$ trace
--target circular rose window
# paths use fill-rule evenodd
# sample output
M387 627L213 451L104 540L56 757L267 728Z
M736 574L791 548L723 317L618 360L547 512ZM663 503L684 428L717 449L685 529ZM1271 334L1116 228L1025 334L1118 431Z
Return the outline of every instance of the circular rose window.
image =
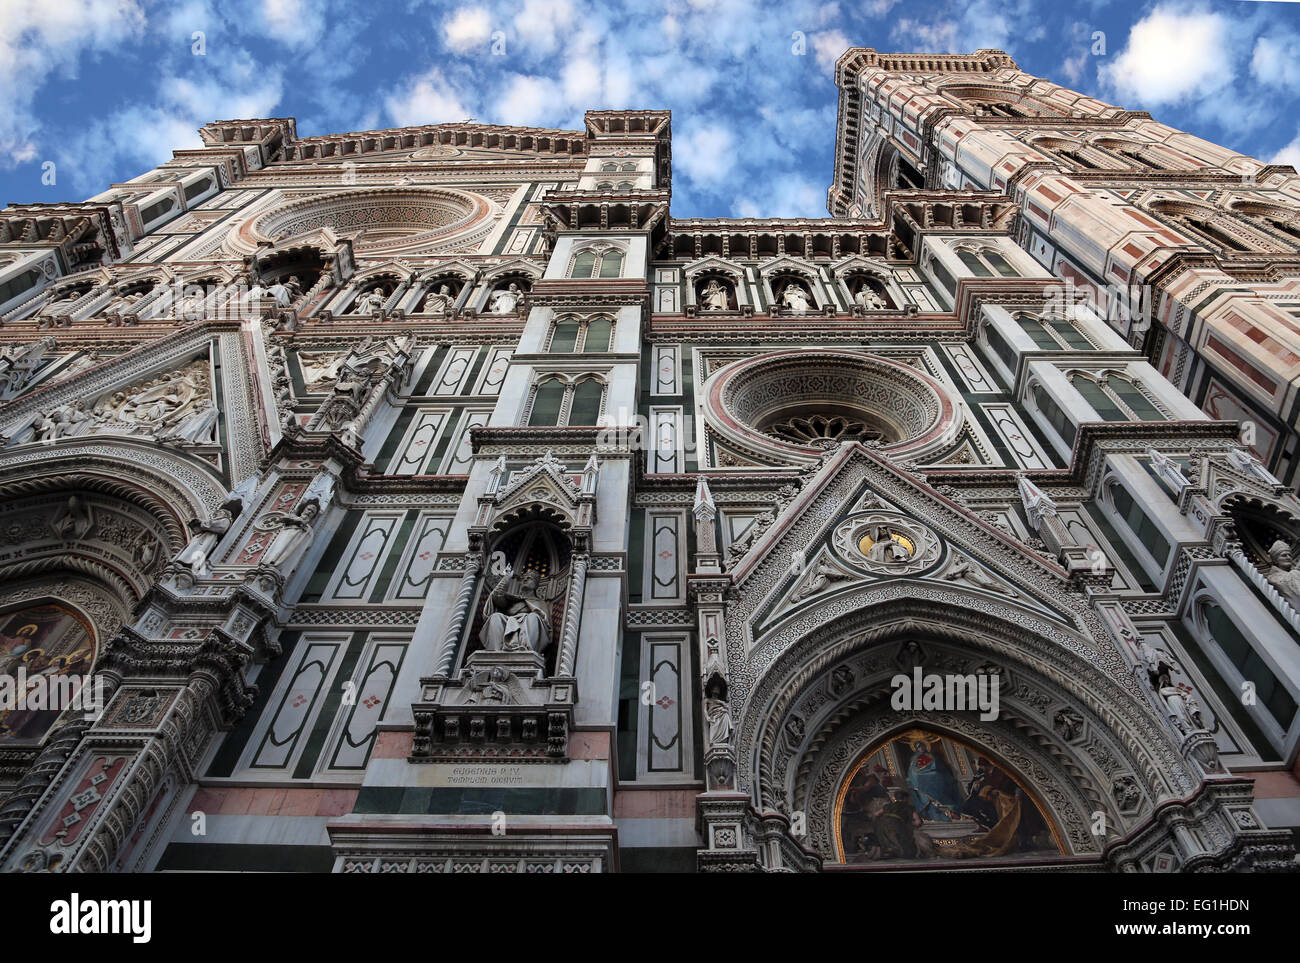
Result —
M483 198L451 190L416 188L385 188L314 196L282 205L257 216L244 224L239 231L241 241L253 245L268 241L273 243L321 228L327 228L340 237L349 237L358 253L379 254L415 248L459 234L487 219L491 205Z
M765 355L726 366L707 381L704 408L706 424L720 447L763 463L811 462L827 447L847 441L874 442L910 459L941 451L953 442L961 426L961 408L941 383L917 370L889 359L841 351L789 351Z

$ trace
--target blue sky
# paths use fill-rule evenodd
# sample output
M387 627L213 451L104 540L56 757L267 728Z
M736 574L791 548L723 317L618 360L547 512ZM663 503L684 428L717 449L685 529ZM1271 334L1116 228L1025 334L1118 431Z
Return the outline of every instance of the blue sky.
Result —
M587 108L668 108L674 112L674 216L822 216L832 164L836 102L833 61L850 44L886 50L966 52L983 47L1006 48L1023 68L1267 160L1300 163L1300 4L1267 2L972 0L862 0L836 3L693 0L618 3L569 0L346 2L339 0L0 0L0 199L1 203L81 200L170 158L171 149L200 146L194 129L210 119L295 115L300 136L474 118L482 122L578 128ZM42 185L42 164L54 161L55 184Z

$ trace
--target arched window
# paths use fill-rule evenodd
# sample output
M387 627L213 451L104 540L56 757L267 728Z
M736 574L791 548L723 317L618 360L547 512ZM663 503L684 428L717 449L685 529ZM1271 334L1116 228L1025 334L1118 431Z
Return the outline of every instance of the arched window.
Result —
M1134 535L1136 539L1162 569L1167 563L1170 551L1169 542L1127 490L1117 482L1112 482L1109 487L1112 502L1119 517Z
M566 394L567 386L560 378L550 378L538 384L534 398L528 424L533 427L540 426L554 426L558 424Z
M574 260L570 277L576 278L592 278L596 261L596 253L589 249L578 253Z
M617 251L607 251L601 256L600 265L599 276L603 278L619 277L622 273L623 261L623 256L621 252Z
M634 184L630 181L620 181L617 185L616 190L629 190L634 189Z
M605 352L609 350L612 336L613 324L609 318L590 318L592 319L564 318L557 321L554 327L547 350L551 353Z
M962 249L957 252L964 265L977 277L992 277L993 273L982 259L972 251L967 249Z
M605 181L597 184L595 189L603 191L610 191L614 189L613 182Z
M619 169L619 165L614 162L606 162L601 165L600 170L603 172L617 172Z
M621 170L624 172L635 172L637 169L637 165L632 162L627 162L622 165Z
M1267 709L1283 730L1288 729L1297 709L1296 701L1260 656L1230 616L1216 602L1203 603L1201 610L1204 627L1245 680L1254 684L1257 703Z
M575 382L568 382L556 375L543 377L536 385L527 423L530 427L553 426L593 426L597 424L603 408L605 384L595 375L585 375Z
M1070 321L1062 318L1051 317L1043 319L1023 314L1016 317L1017 322L1039 349L1052 351L1061 350L1092 350L1094 346Z
M595 277L608 278L621 276L623 266L624 256L622 252L613 248L600 249L588 248L578 252L574 258L569 276L576 279L587 279Z
M1000 275L1004 277L1014 277L1018 276L1018 272L999 252L992 250L984 250L982 255L989 265Z
M592 378L581 380L573 389L571 409L568 425L587 426L596 424L600 414L604 391L604 386L598 381Z
M1069 376L1072 383L1103 420L1110 422L1141 421L1165 421L1166 417L1138 386L1129 379L1117 374L1108 374L1096 379L1075 371Z
M605 352L610 350L613 326L611 320L604 318L597 318L588 322L583 350L587 352Z
M577 343L580 331L580 323L574 319L567 319L558 322L555 326L548 350L553 353L562 353L573 352L577 350Z
M1040 386L1035 386L1032 390L1032 396L1036 406L1060 436L1068 445L1073 443L1076 431L1076 427L1065 413L1049 394Z

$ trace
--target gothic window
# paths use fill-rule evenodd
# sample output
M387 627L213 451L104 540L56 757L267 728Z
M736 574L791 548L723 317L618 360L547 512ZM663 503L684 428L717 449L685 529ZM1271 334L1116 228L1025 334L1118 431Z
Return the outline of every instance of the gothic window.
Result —
M1207 632L1245 679L1253 683L1258 704L1263 705L1284 730L1289 728L1297 708L1295 700L1261 658L1231 617L1217 603L1207 602L1201 606L1202 622Z
M574 258L569 276L576 279L587 279L595 277L608 278L621 276L624 258L623 253L615 248L601 250L589 248L578 252Z
M991 277L992 273L987 264L977 255L972 251L963 249L957 252L964 265L977 277Z
M1034 342L1039 349L1052 351L1063 350L1091 350L1095 347L1069 320L1054 317L1044 318L1037 318L1030 315L1020 314L1016 319L1021 328Z
M1233 214L1215 209L1168 203L1156 203L1151 206L1151 211L1167 218L1183 229L1195 241L1199 240L1211 247L1230 252L1252 253L1272 249L1271 238L1253 225L1249 226Z
M547 350L551 353L605 352L610 350L613 322L607 318L578 319L574 318L564 318L557 321L553 329Z
M1268 231L1285 235L1288 242L1300 241L1300 212L1287 209L1269 207L1267 208L1250 205L1233 207L1233 212L1255 225Z
M1163 569L1168 559L1170 551L1169 542L1129 492L1117 482L1112 482L1108 488L1114 508L1120 518L1151 557Z
M593 378L588 378L578 382L573 388L570 414L568 424L586 426L596 424L600 414L604 395L604 385Z
M0 284L0 304L3 304L29 291L41 278L40 272L35 270L28 270Z
M1110 422L1139 421L1166 421L1165 416L1140 389L1137 385L1127 378L1112 373L1095 378L1076 372L1070 375L1071 382L1103 420Z
M1019 273L1000 252L988 247L978 249L963 247L956 251L958 257L968 269L977 277L984 278L997 276L1006 277L1018 277Z
M1073 444L1076 431L1075 426L1061 408L1041 386L1035 386L1032 390L1032 396L1037 407L1061 438L1068 444Z
M596 426L603 409L605 388L604 382L592 374L571 382L558 375L543 377L536 385L527 423L529 427L570 426Z
M554 426L558 424L568 387L565 382L558 378L551 378L540 382L537 386L528 423L529 426Z

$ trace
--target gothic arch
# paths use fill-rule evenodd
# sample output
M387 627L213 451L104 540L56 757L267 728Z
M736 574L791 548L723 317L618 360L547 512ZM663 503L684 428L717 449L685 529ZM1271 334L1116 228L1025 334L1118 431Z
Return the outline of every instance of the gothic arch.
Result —
M774 650L776 630L754 642L750 664L760 668L746 695L736 728L738 780L760 809L798 809L809 801L797 796L816 762L805 762L832 736L838 722L887 695L888 679L919 664L928 672L996 670L1011 680L1000 692L1007 718L998 720L1006 748L1054 762L1061 799L1073 798L1076 814L1108 807L1117 816L1133 816L1116 805L1108 781L1128 777L1140 788L1146 813L1158 802L1191 791L1196 781L1172 740L1114 659L1097 651L1097 643L1034 611L1004 601L997 603L961 588L910 581L869 584L818 605L816 615L794 625L804 632L783 650ZM1082 718L1087 737L1072 743L1053 731L1053 713L1064 707ZM852 667L853 682L836 693L828 680L843 665ZM934 722L961 728L961 715L948 712ZM904 645L918 648L905 659L898 659ZM784 623L779 633L789 638L791 623ZM1108 772L1097 757L1114 760ZM911 720L925 726L925 712ZM792 729L802 734L794 742L788 734ZM1097 755L1085 748L1092 741Z

